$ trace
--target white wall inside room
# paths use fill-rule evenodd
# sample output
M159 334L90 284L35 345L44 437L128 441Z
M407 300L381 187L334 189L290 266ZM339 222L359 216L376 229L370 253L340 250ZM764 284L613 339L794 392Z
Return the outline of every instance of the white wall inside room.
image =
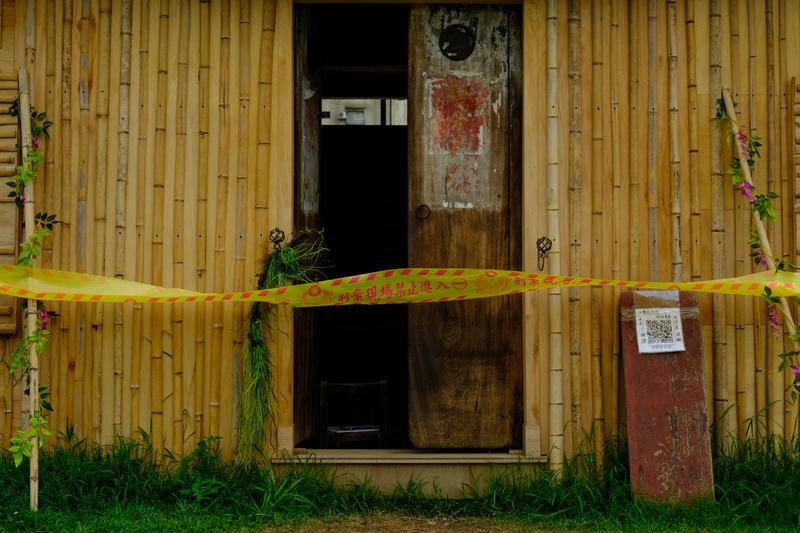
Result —
M407 125L407 99L322 99L322 125ZM384 109L383 116L381 111L382 105Z

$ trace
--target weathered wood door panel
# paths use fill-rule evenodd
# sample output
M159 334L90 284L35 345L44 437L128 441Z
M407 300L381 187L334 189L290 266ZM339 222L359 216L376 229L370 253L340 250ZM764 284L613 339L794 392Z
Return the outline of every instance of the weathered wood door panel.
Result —
M519 203L517 151L511 100L515 93L515 75L510 75L510 66L516 66L514 41L518 19L512 9L499 6L442 7L416 6L411 10L409 42L409 263L415 266L449 266L505 269L518 268L519 215L514 203ZM409 435L413 445L423 448L499 448L519 444L521 428L521 308L518 299L503 297L476 301L420 305L409 307Z
M295 14L295 103L295 199L294 224L296 231L307 228L319 229L320 209L320 117L321 109L320 70L312 51L315 50L316 21L306 6L297 6ZM317 351L319 326L318 321L318 311L314 309L295 309L294 314L295 330L304 334L295 336L294 393L294 423L295 443L300 443L315 436L318 425L319 385L319 362L315 355Z

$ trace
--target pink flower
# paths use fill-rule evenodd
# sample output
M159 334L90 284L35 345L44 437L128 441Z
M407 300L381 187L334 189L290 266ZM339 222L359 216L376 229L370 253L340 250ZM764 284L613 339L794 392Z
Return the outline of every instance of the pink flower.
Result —
M790 367L792 374L796 376L800 375L800 366L793 364L791 364Z
M46 309L42 308L40 310L39 308L38 314L40 319L45 319L48 315L48 313Z
M743 181L738 184L738 186L743 196L748 199L748 200L752 205L755 201L755 197L753 194L753 184L748 181Z
M19 198L21 203L25 203L27 198L26 199L26 195L23 193L19 195Z
M744 125L742 128L736 135L738 143L739 142L741 153L744 157L748 159L750 158L749 143L747 135L744 131Z
M31 144L33 149L37 149L39 145L38 144L38 139L35 135L32 139Z
M769 323L773 327L777 327L778 325L778 314L777 310L774 306L770 306L767 314Z
M765 269L768 268L768 265L765 257L760 247L756 247L758 248L754 248L753 253L756 254L754 258L756 266L759 266Z

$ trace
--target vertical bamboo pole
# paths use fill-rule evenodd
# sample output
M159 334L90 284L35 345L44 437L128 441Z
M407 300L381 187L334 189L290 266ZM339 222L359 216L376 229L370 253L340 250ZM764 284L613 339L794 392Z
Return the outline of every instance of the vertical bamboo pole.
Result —
M211 37L209 46L208 97L209 120L208 125L208 166L207 189L208 193L207 212L207 231L208 243L206 247L207 256L206 289L212 288L216 291L223 290L223 283L219 281L215 259L217 242L217 219L218 205L221 199L217 193L217 180L221 169L219 143L222 137L219 107L222 101L220 92L222 32L222 10L221 1L211 4L209 11L209 28ZM217 372L219 367L221 344L222 303L214 303L211 309L205 310L207 335L206 350L208 364L204 368L204 406L203 435L218 435L219 401L219 382Z
M642 254L647 249L641 245L641 221L643 217L640 207L642 195L641 170L642 166L640 144L643 134L640 128L641 119L645 102L641 99L640 66L642 53L641 49L642 7L640 2L636 2L630 5L629 25L630 31L629 35L628 48L631 52L629 58L629 72L628 87L630 95L628 143L630 147L630 154L628 162L629 170L629 195L628 200L631 220L637 222L630 225L630 275L634 280L646 275L640 267Z
M63 170L62 163L63 140L61 119L62 107L61 109L62 96L60 91L63 75L63 2L58 2L49 10L52 20L49 24L49 33L52 38L52 50L48 57L48 95L47 110L56 120L50 134L60 142L53 143L49 161L49 176L56 176L56 167ZM58 332L51 346L52 353L60 355L53 357L57 373L53 381L57 388L53 395L56 404L60 406L52 420L56 420L55 427L63 431L66 430L68 406L69 402L66 395L68 374L67 358L64 354L68 351L66 343L66 329L62 320L57 322ZM52 267L58 269L62 269L62 264L67 258L62 253L61 243L64 235L63 226L54 227ZM52 212L62 213L64 199L64 179L52 179ZM53 310L63 315L65 308L64 304L53 305Z
M275 42L273 50L272 77L272 104L282 112L271 114L271 151L269 174L271 178L269 192L270 228L274 222L288 234L292 232L293 180L293 116L292 112L293 92L293 17L291 0L276 0L275 31ZM277 450L291 453L294 447L293 406L293 321L291 312L286 306L277 310L278 319L273 347L276 351L275 377L276 381L273 385L277 393Z
M249 77L248 97L249 101L248 114L249 127L247 139L247 160L246 173L247 177L246 196L246 232L247 238L245 244L245 278L247 287L255 286L256 280L256 263L253 259L259 256L262 252L256 246L258 229L256 217L258 170L257 171L258 155L259 105L259 89L260 75L259 66L262 52L261 47L263 14L264 6L262 2L252 2L250 28L250 39L247 45L250 51L250 57L248 69Z
M775 66L771 64L771 23L769 12L769 4L771 0L766 0L760 5L750 4L749 28L750 42L750 51L749 58L750 66L751 92L760 130L765 131L768 142L762 153L765 163L757 181L770 191L780 190L780 181L774 180L774 158L780 143L774 143L778 138L775 134L772 90L774 89L771 76ZM765 366L768 355L767 350L774 345L765 320L764 303L759 299L752 299L751 306L753 319L751 326L755 343L754 348L753 366L748 376L752 381L752 388L749 392L748 405L753 411L755 432L753 437L762 437L766 429L765 409L766 405L766 379ZM783 250L783 235L781 222L784 218L783 203L786 197L779 194L778 221L771 236L778 250ZM745 261L752 272L752 263L745 251Z
M611 173L614 178L611 211L614 215L612 219L612 236L614 244L612 276L621 279L629 279L630 245L629 231L630 223L629 185L630 181L629 170L626 162L629 148L626 137L630 122L627 115L628 96L627 83L629 74L630 50L625 44L629 36L625 33L630 31L630 12L623 0L616 0L612 5L610 59L618 62L610 75L611 81L611 128L612 160ZM619 315L619 292L613 297L613 335L610 362L604 358L602 375L608 376L602 383L604 387L602 404L603 412L598 414L603 415L605 431L615 440L618 436L619 424L618 413L621 346L620 328L616 326Z
M716 438L718 449L722 446L730 428L730 417L728 413L730 401L727 393L728 387L728 375L725 296L714 294L713 301L714 374L715 410L714 417L717 422ZM725 277L724 263L725 259L725 229L723 207L723 192L726 179L722 161L722 135L717 126L711 123L711 161L712 191L711 195L712 207L712 250L713 278L718 279ZM722 88L721 69L721 0L711 0L710 5L710 94L719 94ZM724 416L724 422L719 421Z
M791 153L794 145L794 156L790 159L781 157L781 165L788 165L781 174L787 177L788 198L793 207L794 225L789 224L787 242L794 242L795 246L794 253L791 257L794 263L800 262L798 255L800 248L800 219L798 215L800 203L800 166L797 161L800 156L800 132L796 126L800 121L800 93L797 82L797 72L800 72L800 4L794 2L778 1L778 53L779 79L784 83L789 79L789 89L795 88L788 98L782 98L782 104L792 103L792 106L781 106L781 124L787 130L781 137L782 154ZM798 405L782 402L789 414L789 424L783 426L785 442L789 443L797 435ZM785 395L785 391L776 383L777 392ZM786 375L787 382L792 379L790 375ZM789 175L794 176L793 180L788 179Z
M597 256L591 255L591 274L608 278L620 272L615 264L618 253L613 219L621 214L614 210L614 202L618 197L619 176L614 174L615 159L619 154L615 136L618 127L614 105L616 97L613 82L612 65L615 60L607 43L612 43L617 29L616 2L593 4L592 17L592 67L594 83L592 89L592 137L591 224L593 231L598 228L592 238L592 246L601 250ZM618 298L618 290L604 291L592 288L591 293L592 301L591 312L586 318L590 330L592 359L587 374L591 376L592 417L593 421L592 432L596 462L602 461L605 442L605 401L602 384L613 377L608 371L611 365L614 339L618 315L615 311Z
M657 76L657 29L658 25L656 0L648 0L647 5L647 106L648 111L647 130L647 176L648 220L648 243L650 263L649 267L650 279L659 280L659 262L664 259L659 255L658 214L659 210L657 189L658 179L657 165L658 141Z
M78 53L73 58L78 76L77 85L70 89L73 93L74 105L73 133L77 142L73 144L75 170L73 177L75 182L77 195L75 215L75 269L83 272L88 271L87 258L87 246L93 239L89 238L90 225L87 221L91 215L88 190L90 177L87 152L91 142L89 138L90 103L89 96L90 53L88 49L89 35L89 14L83 12L83 5L76 2L73 6L73 18L79 21L73 28L73 47ZM89 322L91 306L81 305L76 307L76 345L78 370L76 374L76 387L79 392L77 396L76 413L81 436L93 439L92 396L92 356L91 345L87 340L87 330L91 329Z
M61 111L57 125L61 134L61 157L59 161L63 172L60 217L62 221L60 225L61 259L61 268L70 270L74 268L75 257L72 251L75 206L73 180L74 157L73 128L72 110L74 109L73 100L72 81L74 69L72 29L73 11L70 0L64 0L61 29L62 39L61 78ZM66 348L66 376L64 392L65 404L65 420L69 419L77 428L76 405L76 389L75 382L77 354L75 348L75 302L62 306L61 310L67 318L61 321L60 327Z
M146 183L150 175L147 165L146 153L150 115L150 110L154 108L149 99L147 80L150 64L149 2L144 0L133 4L133 25L135 29L132 39L132 49L137 50L132 59L132 77L131 98L132 106L136 109L142 110L131 124L132 156L129 161L128 174L130 180L127 207L128 211L127 224L135 229L134 235L126 244L126 271L137 280L144 281L148 279L144 260L145 240L145 205ZM149 357L145 350L147 340L144 335L144 331L149 321L145 319L145 309L150 309L140 304L134 304L131 313L132 322L130 335L131 343L130 427L132 433L143 425L149 411L149 395L144 392L144 385L149 382ZM149 430L149 422L144 428Z
M30 97L27 72L24 66L20 66L18 70L19 82L19 111L23 164L31 148ZM29 370L28 391L29 397L29 417L35 415L39 412L39 360L36 345L32 343L29 350ZM38 435L34 434L32 444L29 466L30 496L30 509L38 512L39 478L39 442ZM34 198L33 183L27 183L24 190L26 196L23 212L24 224L23 241L27 242L34 231ZM29 299L27 303L26 316L26 336L31 335L37 327L37 300Z
M137 204L141 206L137 220L137 230L142 236L137 247L137 268L141 268L144 283L156 283L160 278L160 262L155 262L153 241L155 232L155 184L156 164L155 157L158 98L158 81L160 34L159 22L160 8L158 0L154 0L143 7L143 29L146 23L147 43L142 45L142 65L140 83L140 94L147 104L140 116L143 124L140 133L140 174L143 178ZM140 421L149 432L154 443L161 442L160 394L153 391L160 389L160 382L154 383L156 376L160 376L160 346L155 346L156 342L160 343L160 332L153 326L162 322L153 318L160 306L144 304L142 308L141 357ZM158 271L154 273L154 265L158 265Z
M195 180L186 170L186 162L188 138L187 131L187 113L191 111L187 101L189 82L189 56L191 49L189 42L190 23L189 2L184 1L175 15L175 25L171 31L175 39L172 43L175 47L174 56L171 56L170 69L174 70L175 75L170 77L171 94L170 101L174 101L175 115L167 118L174 120L174 160L170 166L172 186L172 203L174 207L171 220L172 255L171 259L165 258L165 267L172 271L171 285L185 287L187 280L184 275L186 260L186 243L192 240L190 233L191 228L184 224L186 213L192 203L188 197L187 190ZM182 450L187 428L185 417L184 390L187 375L184 371L187 352L184 333L188 307L183 305L172 305L170 324L170 333L172 358L169 378L172 383L171 416L169 421L172 428L171 448L177 451Z
M554 242L550 254L550 269L553 274L560 275L561 247L559 216L560 218L559 198L560 194L559 175L558 124L559 119L558 98L558 46L557 23L557 0L548 0L547 11L547 183L547 222L548 234ZM562 296L562 289L550 289L549 294L549 337L550 379L550 427L549 450L551 467L558 471L563 467L564 453L563 389L561 304Z
M588 13L590 40L585 47L589 49L591 92L588 99L590 112L587 120L590 133L590 155L587 159L589 170L588 188L590 249L593 251L581 271L589 270L594 276L606 276L604 260L609 257L608 250L605 246L603 203L608 199L603 197L605 185L608 175L604 173L604 130L607 125L603 120L602 111L606 106L603 97L603 87L607 78L603 71L603 52L604 6L596 3ZM594 406L601 405L602 398L598 397L596 383L602 383L603 378L601 365L603 337L602 295L599 288L589 289L590 295L587 320L590 328L588 337L590 357L588 374L592 376L590 391L592 409L593 431L601 433L592 435L595 450L601 449L603 436L601 428L596 424ZM601 456L596 454L597 460Z
M569 229L570 236L569 253L570 274L575 275L581 272L582 198L582 109L581 80L581 15L580 0L568 0L568 41L567 45L569 86ZM582 428L581 363L582 358L581 345L581 288L571 288L567 290L569 297L569 328L571 401L570 420L572 427L572 436L576 442Z
M109 123L111 23L111 8L109 0L103 0L92 14L97 19L96 49L93 55L96 66L95 91L92 97L95 102L95 113L90 115L95 125L95 151L93 155L94 171L90 174L95 184L91 194L94 207L93 226L95 235L92 258L92 272L106 275L106 250L111 243L107 238L108 215L107 198L113 201L114 195L110 193L108 185ZM93 431L99 442L109 445L113 437L114 385L112 346L107 341L112 340L113 330L107 311L111 306L107 304L95 304L92 315L93 379L97 386L93 387Z
M239 19L240 13L238 0L230 0L227 10L227 19L228 43L222 42L223 57L227 57L227 77L225 83L227 93L224 121L227 138L222 142L221 149L228 151L220 160L228 162L225 182L226 192L226 207L223 218L218 212L218 218L222 224L223 237L218 255L218 265L224 271L221 277L224 281L225 290L235 290L236 277L236 220L238 213L237 183L238 179L239 112L238 99L240 82L239 75ZM233 361L240 355L235 351L233 327L236 320L234 306L224 305L223 310L222 344L224 352L232 355L221 359L220 370L220 432L229 438L233 436L236 407L234 403L234 370ZM294 159L289 151L285 157ZM231 450L235 447L231 442Z
M165 208L163 222L161 267L164 275L163 282L166 286L174 286L176 272L180 275L183 258L183 232L182 223L184 204L183 199L184 173L182 167L184 155L183 117L185 112L185 102L182 98L182 91L185 86L181 81L180 53L187 48L182 43L186 36L182 2L171 2L168 11L167 66L165 74L160 74L166 79L166 121L163 131L163 144L165 151L163 174L163 204ZM182 418L180 408L182 377L176 370L182 366L182 306L177 304L162 305L164 312L161 325L162 347L165 356L162 360L162 377L163 391L162 406L165 448L179 449Z
M730 66L731 84L739 100L740 110L749 119L750 100L747 96L748 90L746 71L746 59L749 52L747 48L746 5L738 0L730 0L729 5L730 45ZM746 304L739 299L729 300L729 309L733 308L734 325L733 340L730 344L735 355L735 364L732 371L729 367L729 392L736 407L736 429L739 438L745 438L745 403L744 376L746 369L745 326L747 310ZM726 219L731 230L728 234L727 244L728 256L728 274L744 275L743 262L744 249L749 233L750 214L745 201L740 195L734 194L731 201L731 195L726 195L730 203L726 205Z
M127 279L132 279L135 274L135 264L131 262L130 243L135 242L127 228L135 228L135 219L131 215L136 209L131 209L130 202L136 198L134 182L129 179L129 166L133 160L135 137L132 133L136 121L131 119L132 84L136 71L132 66L135 59L134 48L134 32L135 8L131 0L124 0L121 4L120 31L119 125L118 156L116 179L117 208L115 214L115 226L117 243L115 257L115 275ZM121 417L119 431L121 435L130 437L132 433L131 422L131 386L138 381L138 376L134 376L132 360L134 356L132 348L132 338L133 306L118 304L115 308L115 327L118 346L115 346L115 355L121 358L122 381L120 385L121 405Z
M689 127L688 132L689 157L688 162L690 213L689 225L690 229L690 248L689 279L694 280L700 279L701 260L700 253L700 209L701 202L698 178L698 115L697 76L696 23L695 0L688 0L686 8L686 34L687 68L688 114ZM713 413L712 389L705 383L707 413ZM709 355L704 352L704 358Z
M108 157L104 163L107 167L106 202L105 208L107 213L104 238L107 243L104 261L104 274L108 276L122 275L118 267L118 258L124 253L124 243L118 237L118 224L124 224L124 216L120 220L119 213L120 209L124 210L125 190L119 191L118 173L121 139L123 135L120 116L123 68L123 53L122 48L124 37L122 30L123 4L101 6L109 11L110 54L108 58L110 69L108 81L108 121L110 134L108 140ZM112 388L112 398L107 420L103 420L104 436L110 442L116 435L120 435L122 418L122 393L123 339L122 306L118 304L103 304L103 318L105 337L103 347L104 361L109 359Z
M273 214L270 202L271 191L278 186L277 178L272 179L271 153L275 153L271 144L272 138L272 107L277 103L273 98L273 50L276 34L275 30L276 18L276 2L271 2L264 5L264 11L262 15L259 68L259 87L258 91L259 121L257 140L258 146L256 184L256 195L255 212L257 231L255 238L255 246L258 251L257 256L263 255L269 246L268 235ZM264 449L270 449L275 428L271 428L265 436Z
M630 96L629 107L630 112L628 138L629 152L629 192L628 196L631 222L629 229L630 233L630 276L634 279L645 279L649 277L650 247L648 243L649 236L648 183L647 130L648 118L648 87L646 82L648 69L648 10L645 2L631 2L630 13L628 49L630 50L628 83ZM625 422L625 388L620 386L617 410L621 423Z
M200 166L199 162L201 121L200 103L201 87L201 54L200 35L205 41L208 33L201 33L201 10L199 5L192 2L188 7L188 51L187 79L186 156L185 207L183 223L184 231L188 232L184 244L183 282L188 290L197 290L200 282L199 261L205 253L199 244L200 236L205 236L205 224L200 222L200 191L206 181L199 174ZM194 449L200 430L197 420L198 397L201 397L202 388L198 386L198 377L203 375L198 371L203 358L203 349L197 349L197 343L202 334L199 330L203 330L199 315L200 306L193 304L183 304L184 315L183 346L184 351L182 373L184 382L182 404L189 426L185 435L183 445L185 451Z
M162 0L159 5L153 6L151 14L152 27L157 36L158 45L154 48L156 69L150 71L150 90L155 90L156 106L153 128L151 132L154 138L152 157L153 161L152 188L151 192L152 204L152 221L150 237L152 283L163 286L166 274L163 268L166 207L165 191L166 183L165 177L167 152L166 141L168 76L169 64L169 34L170 14L169 3ZM171 379L168 385L164 381L165 356L166 352L164 344L164 321L169 312L163 305L153 305L151 311L150 337L151 343L151 385L150 389L153 442L159 447L166 446L166 434L171 424L164 422L169 415L165 410L166 385L171 389Z
M232 176L231 183L234 192L236 216L231 223L233 230L233 285L236 290L244 290L245 286L251 287L249 278L246 282L246 255L248 207L247 188L248 183L247 166L249 133L252 126L249 120L250 92L250 57L255 51L250 48L250 0L243 0L233 6L237 21L235 39L231 38L236 50L236 59L230 62L237 65L235 93L232 86L232 98L237 103L234 123L239 125L236 129L235 152L235 172ZM232 306L233 322L231 380L229 386L231 390L228 417L232 423L229 433L232 443L238 442L238 418L237 413L240 379L240 365L244 336L244 327L237 326L244 323L244 305Z
M669 118L670 140L671 188L670 212L671 216L671 263L672 267L671 276L672 281L682 281L681 226L681 175L679 121L679 114L678 61L677 12L675 0L667 0L667 13L669 52L668 60L669 68L668 82L669 86Z
M211 107L210 94L213 87L210 82L211 46L214 36L211 32L211 11L209 3L199 4L199 34L211 38L199 38L199 84L198 91L199 107L198 176L197 201L197 268L198 290L209 290L208 268L210 264L209 235L210 226L208 213L212 202L209 202L210 179L212 155L210 148L210 129ZM208 422L207 410L209 383L208 370L210 326L211 309L206 305L198 305L197 310L197 338L195 344L196 361L195 372L195 437L199 439L204 437ZM200 173L205 170L205 174Z
M543 122L545 109L541 96L545 94L544 77L540 75L545 69L546 64L544 47L540 45L545 39L545 29L537 22L545 16L545 6L542 0L524 0L522 20L523 28L523 77L522 86L524 102L536 102L540 104L523 106L523 186L522 212L523 220L523 270L534 271L538 262L535 242L544 232L544 204L540 190L546 188L544 166L544 150L535 133ZM542 361L548 362L542 354L547 353L543 342L542 325L545 321L537 311L546 307L544 301L548 296L536 293L524 295L524 407L524 443L526 456L539 457L547 442L541 442L545 432L542 399L547 387L542 381L548 376L542 370Z
M259 64L258 111L259 128L257 130L257 142L258 146L255 203L255 216L257 231L255 242L256 256L263 254L268 242L269 190L270 186L269 173L270 164L271 114L272 67L275 18L275 2L264 5L264 11L262 15Z

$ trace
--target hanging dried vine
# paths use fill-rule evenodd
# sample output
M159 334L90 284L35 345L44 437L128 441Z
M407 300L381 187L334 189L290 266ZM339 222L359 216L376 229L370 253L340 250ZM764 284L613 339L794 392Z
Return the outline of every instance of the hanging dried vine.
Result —
M269 344L275 332L276 307L255 301L251 306L246 327L246 336L242 353L242 383L238 413L239 440L237 461L240 466L251 466L261 454L261 447L267 440L266 436L270 424L275 422L276 397L271 387L273 376L273 362ZM307 229L298 232L288 244L283 245L284 235L277 227L269 233L274 249L265 260L257 281L258 289L270 289L297 283L306 283L317 281L323 277L328 253L322 231Z

